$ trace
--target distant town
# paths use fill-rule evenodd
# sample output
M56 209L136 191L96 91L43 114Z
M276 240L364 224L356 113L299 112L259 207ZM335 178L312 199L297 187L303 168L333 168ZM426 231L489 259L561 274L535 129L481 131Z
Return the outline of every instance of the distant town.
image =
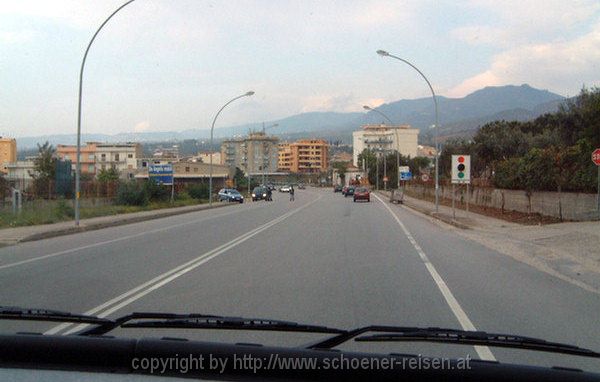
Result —
M237 187L235 176L241 172L245 178L268 179L272 182L285 182L290 176L299 177L310 183L347 183L354 179L365 178L359 167L359 154L365 150L381 153L397 152L404 156L413 157L422 156L431 158L436 154L433 147L419 145L417 141L419 130L408 125L367 124L353 133L353 144L349 145L318 138L308 138L291 141L282 141L277 135L269 135L265 129L252 131L245 135L237 135L228 139L222 140L220 150L193 150L201 145L195 140L166 144L154 144L135 142L85 142L80 149L80 166L82 181L93 181L108 171L121 181L149 179L148 167L154 164L174 164L174 182L182 184L207 182L212 158L212 176L216 187ZM3 136L0 140L0 155L3 176L13 188L26 192L32 187L37 172L36 159L40 154L29 155L17 161L17 139ZM63 178L73 179L76 168L77 145L58 144L51 149L57 168L70 168L70 174L63 174ZM60 171L55 171L58 178ZM182 144L187 148L182 150Z

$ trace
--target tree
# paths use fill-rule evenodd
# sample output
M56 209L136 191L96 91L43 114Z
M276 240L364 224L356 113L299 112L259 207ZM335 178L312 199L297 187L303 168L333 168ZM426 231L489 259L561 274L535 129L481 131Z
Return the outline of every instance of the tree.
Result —
M332 167L337 170L339 176L342 183L343 184L345 184L345 178L347 170L348 164L349 163L343 162L332 162Z
M108 169L101 169L98 173L97 178L99 182L104 183L114 182L119 180L120 173L119 172L116 168L110 168Z
M233 177L235 185L239 188L243 187L244 185L247 186L247 179L245 176L244 172L240 168L236 167L234 177Z
M34 160L34 172L30 174L34 178L33 185L35 193L39 196L50 197L51 187L50 183L54 180L55 176L56 167L55 148L47 141L42 145L38 144L38 155Z

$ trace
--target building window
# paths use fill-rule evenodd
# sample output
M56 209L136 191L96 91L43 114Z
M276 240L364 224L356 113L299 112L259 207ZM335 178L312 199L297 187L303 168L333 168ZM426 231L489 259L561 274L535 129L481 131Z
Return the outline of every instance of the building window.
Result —
M89 154L88 156L88 160L94 161L92 160L96 159L94 158L94 154Z
M101 161L106 161L106 154L101 154Z
M64 155L64 160L70 160L70 156L68 155Z
M89 166L88 164L88 172L94 172L94 165L90 164Z
M128 154L128 158L132 159L133 158L133 154Z
M185 172L190 172L190 167L185 167Z
M120 156L117 152L117 154L115 154L115 161L119 161L120 160Z

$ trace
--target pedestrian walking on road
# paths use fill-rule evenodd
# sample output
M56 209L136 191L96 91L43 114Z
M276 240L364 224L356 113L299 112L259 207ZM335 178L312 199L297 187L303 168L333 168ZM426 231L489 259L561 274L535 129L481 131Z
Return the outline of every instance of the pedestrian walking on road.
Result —
M292 185L290 188L290 201L294 201L295 200L294 197L294 189Z

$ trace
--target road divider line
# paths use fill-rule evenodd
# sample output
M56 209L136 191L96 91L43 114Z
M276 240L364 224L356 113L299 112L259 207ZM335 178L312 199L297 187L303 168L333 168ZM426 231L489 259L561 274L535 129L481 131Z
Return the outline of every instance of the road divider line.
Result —
M103 318L128 305L143 297L153 291L165 285L233 248L260 233L286 219L319 200L323 196L319 196L318 198L284 214L224 244L160 275L84 313L86 315L94 315ZM64 331L64 335L71 334L84 328L89 325L76 325L68 323L63 323L48 330L43 334L57 334Z
M0 265L0 270L14 267L30 263L37 261L64 255L87 249L96 247L117 242L131 239L149 234L151 234L169 230L190 224L194 224L212 219L221 217L241 212L241 210L235 210L222 214L206 217L159 228L113 239L103 241L65 250L29 259L7 264ZM259 208L259 206L253 207L242 210L245 211L252 209Z
M436 284L450 308L464 330L475 331L477 330L474 325L460 305L458 301L454 296L445 282L434 266L429 260L427 256L405 225L385 202L378 196L373 194L384 206L397 222L408 239L413 246L424 263L426 268ZM495 361L496 359L488 346L473 346L481 359L484 360Z

